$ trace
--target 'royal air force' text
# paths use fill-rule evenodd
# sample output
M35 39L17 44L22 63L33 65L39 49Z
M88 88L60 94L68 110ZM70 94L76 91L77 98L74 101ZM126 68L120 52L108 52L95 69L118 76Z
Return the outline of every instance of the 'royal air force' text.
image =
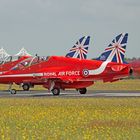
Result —
M44 73L44 76L49 76L47 77L54 76L76 76L80 75L80 71L63 71L59 72L48 72Z

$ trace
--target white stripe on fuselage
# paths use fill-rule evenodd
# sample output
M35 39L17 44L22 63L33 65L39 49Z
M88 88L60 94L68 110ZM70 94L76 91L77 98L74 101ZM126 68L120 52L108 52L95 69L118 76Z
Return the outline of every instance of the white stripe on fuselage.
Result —
M43 73L33 73L31 74L14 74L4 75L0 75L0 77L38 77L36 76L40 77L38 76L43 76Z
M111 61L104 61L99 68L98 68L94 70L89 70L89 75L96 75L100 74L104 71L107 66L107 64Z
M43 76L43 73L33 73L29 74L14 74L4 75L0 75L0 77L38 77ZM99 68L93 70L89 70L89 75L96 75L100 74L104 71L107 66L107 64L111 61L104 61L100 66Z

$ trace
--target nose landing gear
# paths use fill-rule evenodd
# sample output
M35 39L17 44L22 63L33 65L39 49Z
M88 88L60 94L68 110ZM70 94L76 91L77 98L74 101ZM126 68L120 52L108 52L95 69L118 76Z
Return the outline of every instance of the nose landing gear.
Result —
M8 89L11 94L16 94L17 90L16 92L16 89L12 89L12 87L13 83L12 82L9 86L9 89Z
M16 94L17 90L16 92L16 89L11 89L9 90L11 94Z

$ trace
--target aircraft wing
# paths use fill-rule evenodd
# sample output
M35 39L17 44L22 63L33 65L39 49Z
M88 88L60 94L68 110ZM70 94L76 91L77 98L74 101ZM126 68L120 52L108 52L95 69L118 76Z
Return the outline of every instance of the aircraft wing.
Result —
M50 80L60 82L69 83L73 83L74 81L78 81L82 78L78 77L80 78L72 77L48 77L45 76L41 77L42 82L43 81L47 81Z

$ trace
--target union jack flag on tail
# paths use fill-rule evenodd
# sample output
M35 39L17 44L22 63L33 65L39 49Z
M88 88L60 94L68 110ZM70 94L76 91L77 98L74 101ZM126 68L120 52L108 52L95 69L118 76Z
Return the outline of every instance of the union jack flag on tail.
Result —
M97 60L107 61L121 63L125 63L124 58L126 47L127 42L128 38L128 33L121 33L123 34L119 34L115 39L114 38L111 44L109 44L109 45L101 55L98 59L97 57Z
M88 46L90 41L90 36L85 36L81 38L80 38L76 43L70 50L68 54L65 56L68 57L77 58L82 59L86 59L87 57L88 50Z

